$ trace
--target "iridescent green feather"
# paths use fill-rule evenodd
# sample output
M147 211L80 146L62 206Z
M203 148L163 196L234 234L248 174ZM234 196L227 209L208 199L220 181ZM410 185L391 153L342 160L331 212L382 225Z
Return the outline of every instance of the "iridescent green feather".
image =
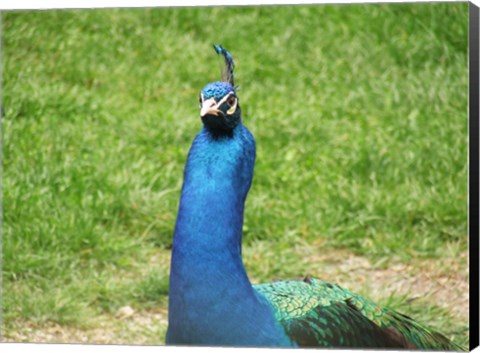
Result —
M288 335L301 346L348 347L373 347L446 350L466 350L452 343L446 338L440 334L430 330L408 317L386 308L381 308L369 300L337 285L313 278L306 278L304 281L292 280L255 285L254 288L260 293L264 295L274 308L276 318L284 327Z

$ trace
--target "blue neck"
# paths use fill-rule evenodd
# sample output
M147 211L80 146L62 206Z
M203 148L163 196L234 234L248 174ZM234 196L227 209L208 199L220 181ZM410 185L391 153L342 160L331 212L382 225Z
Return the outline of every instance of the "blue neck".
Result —
M230 136L215 135L205 128L196 136L189 153L184 175L184 180L174 237L174 241L178 244L178 248L186 248L190 251L206 251L211 254L217 252L224 254L226 249L233 253L240 255L244 207L245 200L252 181L255 156L255 142L252 135L243 125L239 124Z
M254 291L246 274L241 257L241 245L244 205L246 197L252 181L255 156L255 141L249 131L240 123L229 136L217 136L205 128L196 136L189 153L184 176L184 181L175 230L171 264L169 298L169 326L167 334L167 344L241 345L273 346L291 344L275 321L269 304Z

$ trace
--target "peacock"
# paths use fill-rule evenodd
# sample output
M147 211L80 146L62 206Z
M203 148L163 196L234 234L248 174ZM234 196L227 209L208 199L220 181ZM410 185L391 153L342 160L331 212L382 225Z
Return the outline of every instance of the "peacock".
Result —
M311 277L252 285L243 266L241 245L245 201L252 182L256 152L254 137L242 123L239 99L234 81L234 61L229 52L220 45L214 45L215 51L224 57L225 65L221 81L207 84L200 93L200 115L204 126L194 140L187 159L173 241L170 273L168 327L165 342L170 345L305 347L393 348L443 350L464 350L441 334L427 328L405 315L379 306L367 299L335 284Z

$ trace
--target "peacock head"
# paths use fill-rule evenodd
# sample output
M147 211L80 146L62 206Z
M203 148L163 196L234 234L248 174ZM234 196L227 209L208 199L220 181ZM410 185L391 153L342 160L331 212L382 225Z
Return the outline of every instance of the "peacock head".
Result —
M241 111L235 89L234 84L234 77L233 73L234 67L234 62L229 52L220 45L213 45L216 52L223 55L225 59L225 70L222 76L222 81L207 84L200 93L200 113L202 121L207 128L217 131L230 131L234 129L240 121L241 115Z
M215 82L207 84L200 94L200 115L205 126L214 130L224 130L228 131L233 129L239 123L241 110L238 101L234 88L228 82Z

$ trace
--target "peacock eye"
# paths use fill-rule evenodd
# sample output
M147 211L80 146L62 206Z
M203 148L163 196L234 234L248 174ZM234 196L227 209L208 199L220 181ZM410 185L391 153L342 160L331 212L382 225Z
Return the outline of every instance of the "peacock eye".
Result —
M227 103L230 107L234 106L235 102L236 102L236 98L234 96L230 96L227 101Z
M199 98L199 102L201 108L202 102L202 97L200 94Z

